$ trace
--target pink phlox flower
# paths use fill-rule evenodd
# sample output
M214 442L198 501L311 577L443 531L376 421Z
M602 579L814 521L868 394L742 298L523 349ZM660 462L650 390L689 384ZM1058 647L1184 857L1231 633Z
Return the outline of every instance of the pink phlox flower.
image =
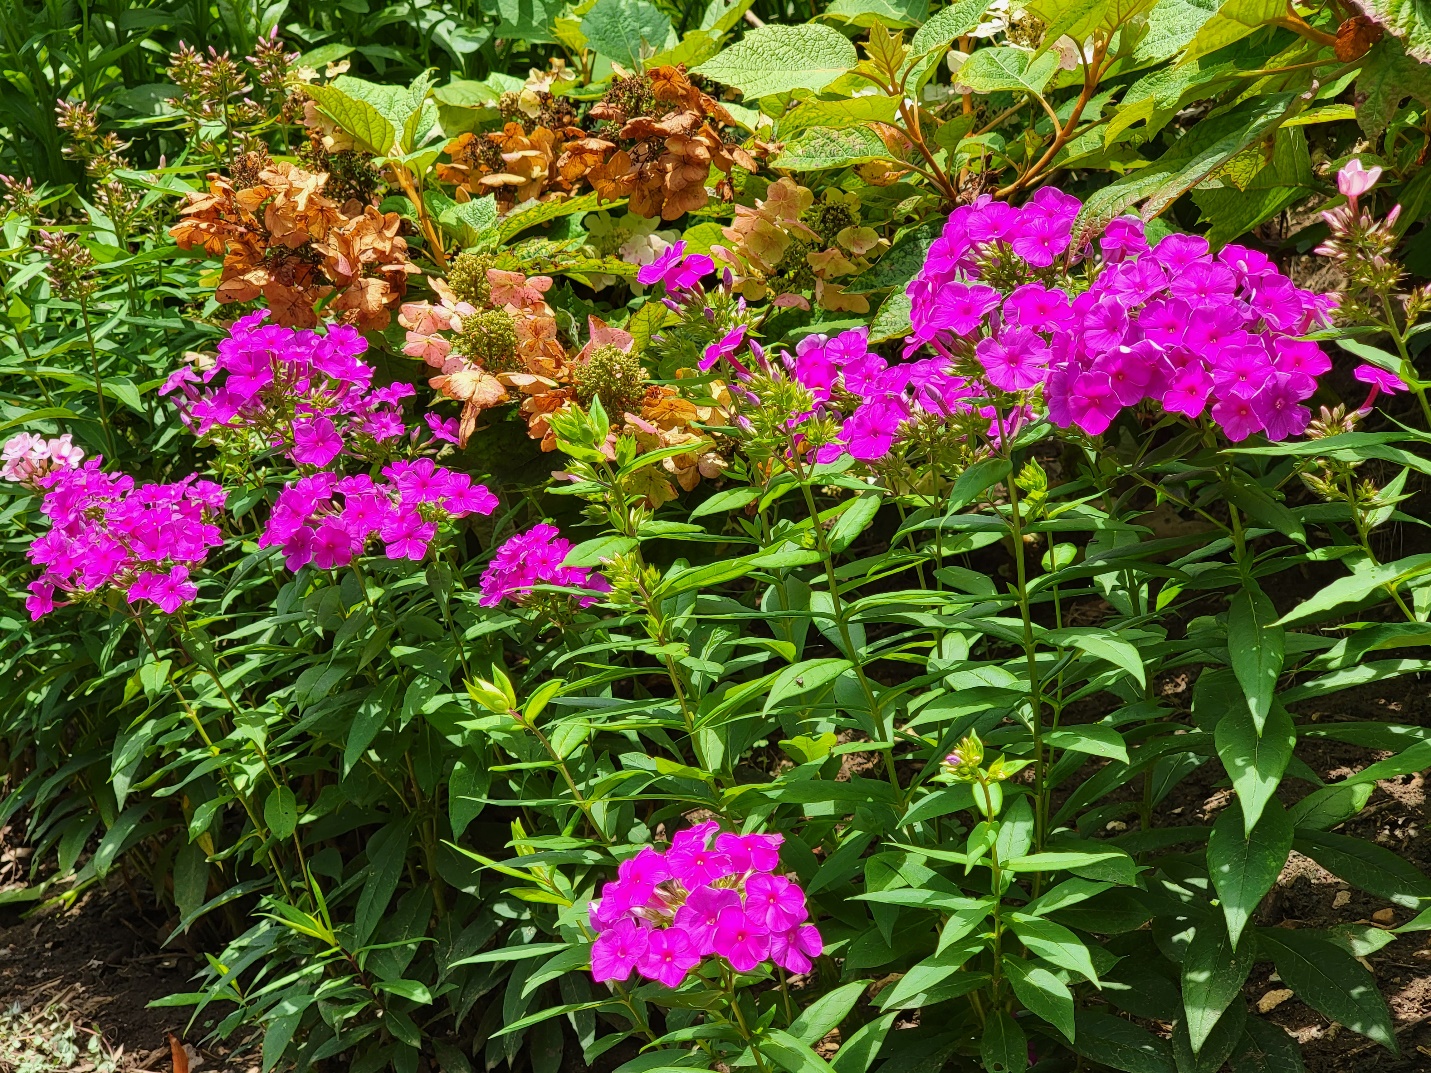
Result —
M636 963L640 974L671 988L679 987L689 973L700 961L701 957L690 937L683 929L673 928L655 929L648 932L646 949L638 958Z
M1106 262L1115 263L1148 251L1143 221L1135 216L1122 216L1111 221L1100 238L1098 244Z
M1068 400L1071 422L1089 435L1099 435L1106 431L1121 407L1108 375L1104 372L1090 371L1078 375L1072 384Z
M1201 363L1191 362L1177 372L1163 394L1161 402L1166 411L1179 414L1195 420L1205 409L1214 383Z
M1083 344L1092 352L1110 350L1122 344L1127 336L1130 321L1127 310L1123 303L1109 296L1098 301L1084 314L1082 330Z
M1228 438L1234 442L1239 442L1262 430L1263 425L1250 395L1233 392L1219 397L1212 410L1212 416Z
M707 371L723 358L729 361L741 372L748 374L748 369L734 361L734 356L740 349L744 341L748 326L741 323L730 330L718 340L706 347L698 364L700 371Z
M1311 419L1310 408L1300 405L1301 397L1294 377L1284 373L1273 373L1262 387L1252 398L1253 405L1266 437L1273 442L1289 439L1304 432Z
M936 309L931 319L938 327L953 331L958 336L968 335L983 323L988 314L1001 305L1002 297L995 288L981 284L969 284L955 281L941 287L936 297Z
M1369 169L1365 168L1358 157L1350 160L1338 171L1337 184L1339 192L1350 201L1354 202L1357 198L1371 190L1379 179L1383 171L1382 167L1374 166Z
M1215 355L1210 363L1214 382L1220 395L1238 391L1248 395L1260 389L1273 372L1272 363L1265 349L1258 344L1244 344L1226 347Z
M813 959L823 954L823 940L815 925L803 924L784 932L772 933L770 937L770 955L772 960L790 973L798 975L807 973L813 968Z
M756 922L761 924L770 932L786 931L807 919L808 913L804 891L784 877L760 873L750 876L746 883L746 911Z
M639 269L637 275L638 282L644 286L651 286L658 282L663 282L668 290L678 291L691 288L704 276L714 271L714 262L709 256L702 254L685 255L686 244L684 240L678 240L659 254L655 260Z
M1353 373L1354 378L1360 382L1368 384L1385 393L1391 394L1408 390L1408 386L1402 378L1380 367L1366 363L1362 363L1356 366Z
M647 955L651 937L657 933L639 926L628 918L622 918L611 924L594 941L591 953L591 971L595 982L625 981Z
M324 467L340 453L343 447L343 441L331 419L320 416L294 422L293 430L293 446L289 456L299 464Z
M1001 390L1011 392L1027 390L1042 382L1051 351L1040 337L1028 328L1011 328L996 336L983 339L976 345L976 355L984 369L990 383Z

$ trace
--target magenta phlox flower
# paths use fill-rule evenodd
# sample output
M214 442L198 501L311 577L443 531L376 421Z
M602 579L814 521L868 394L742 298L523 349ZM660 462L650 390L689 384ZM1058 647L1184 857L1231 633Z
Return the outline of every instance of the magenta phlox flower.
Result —
M224 539L216 520L224 504L224 492L216 483L191 477L171 484L137 484L127 475L103 473L98 457L71 468L51 469L35 481L45 494L40 507L51 527L32 542L26 554L32 564L43 568L40 578L29 584L28 610L35 619L55 608L55 593L65 593L73 602L110 589L123 592L131 604L152 603L170 615L198 595L190 575Z
M646 950L637 960L637 967L642 975L671 988L679 987L689 972L700 962L701 957L690 937L684 930L673 928L651 929L646 936Z
M1210 247L1206 238L1199 235L1174 233L1163 237L1152 250L1152 258L1160 265L1175 275L1194 263L1210 259Z
M1213 386L1212 378L1201 363L1189 363L1176 373L1164 392L1161 401L1165 410L1192 419L1199 417L1205 409Z
M198 435L248 448L272 445L300 466L322 468L346 451L362 457L388 458L393 444L409 432L401 412L401 401L415 396L415 388L405 382L374 388L374 369L360 359L369 346L361 334L349 325L331 324L323 331L297 330L266 323L268 311L262 310L238 319L217 346L217 358L205 365L201 378L189 364L168 375L160 392L173 400L184 422Z
M686 244L684 240L678 240L659 254L650 264L644 265L638 270L637 281L645 287L661 282L671 291L683 291L694 287L702 277L714 272L714 263L711 257L703 254L686 254Z
M810 972L813 966L813 959L823 954L824 942L817 928L809 924L804 924L783 932L775 932L770 935L770 956L775 963L790 972L797 975Z
M770 932L785 931L808 918L805 895L798 886L782 876L757 874L751 876L746 883L746 912Z
M1126 306L1115 298L1110 296L1100 300L1084 314L1082 333L1082 343L1090 352L1114 349L1122 344L1128 336L1130 321Z
M1013 328L982 340L976 345L976 354L990 383L1003 391L1014 392L1031 389L1043 381L1047 364L1051 356L1051 351L1042 338L1029 328Z
M1122 216L1111 221L1097 243L1107 262L1114 264L1149 251L1143 221L1135 216Z
M1217 353L1210 363L1213 379L1219 394L1238 392L1249 396L1261 387L1274 371L1269 355L1262 346L1250 343L1226 347Z
M1354 378L1359 381L1370 385L1382 392L1390 394L1408 390L1408 386L1402 378L1380 367L1366 363L1362 363L1356 366L1353 373Z
M311 562L322 570L349 566L374 537L382 541L387 558L419 561L426 557L442 523L475 514L491 514L499 502L485 486L473 484L470 476L438 466L429 458L397 461L383 468L381 483L364 473L341 478L326 469L304 476L281 490L259 542L260 547L281 546L287 568L294 571Z
M981 284L968 284L956 281L944 285L937 296L934 323L961 336L969 335L983 323L988 314L1001 305L1002 299L998 291L992 287Z
M572 546L553 525L542 523L525 532L512 536L498 549L481 578L481 606L496 606L506 599L520 604L537 585L545 584L586 590L589 594L577 598L578 607L586 607L596 602L598 594L610 591L610 586L604 577L585 568L569 567L562 565Z
M1089 371L1078 375L1072 384L1068 400L1072 422L1089 435L1099 435L1105 432L1122 406L1106 372Z
M1302 397L1295 377L1285 373L1273 372L1252 398L1255 411L1263 430L1268 438L1275 441L1286 440L1303 433L1311 419L1310 408L1300 405Z
M598 982L625 981L647 955L652 932L639 926L629 918L623 918L616 921L599 935L593 944L591 955L591 969L594 980Z
M1212 410L1212 417L1231 441L1240 442L1255 433L1262 431L1263 425L1253 401L1249 395L1232 392L1219 397Z
M874 461L884 458L889 452L898 436L901 424L911 416L906 405L901 397L874 398L858 406L842 426L840 435L852 456L861 461Z
M735 355L743 345L748 328L744 323L735 326L718 340L705 348L702 358L698 363L699 371L707 371L723 358L727 361L741 374L748 375L748 369L735 359Z
M589 918L598 935L592 951L592 974L599 981L625 979L634 968L642 977L676 988L705 957L719 958L737 972L751 972L770 959L778 943L782 965L790 971L808 972L824 947L817 929L811 924L804 892L790 878L778 875L780 835L717 833L713 822L678 831L664 855L650 846L618 865L618 880L603 885L600 899L589 904Z

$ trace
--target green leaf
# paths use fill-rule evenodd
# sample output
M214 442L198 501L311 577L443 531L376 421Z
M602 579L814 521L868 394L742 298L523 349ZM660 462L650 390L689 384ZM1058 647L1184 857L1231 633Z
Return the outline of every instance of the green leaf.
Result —
M918 25L924 22L928 13L929 0L835 0L825 8L824 14L863 27L881 24L895 28L905 28Z
M851 669L853 665L850 660L838 658L820 658L806 661L787 667L780 671L773 682L763 710L769 712L792 697L798 696L823 688Z
M198 843L185 842L174 856L173 889L176 906L182 920L189 920L206 902L209 873L209 864L206 853Z
M1125 1073L1179 1073L1166 1040L1123 1018L1103 1013L1080 1011L1076 1014L1077 1036L1072 1045L1075 1052L1092 1062Z
M407 825L402 822L389 822L368 840L366 849L368 862L365 880L357 903L354 927L356 941L361 944L368 941L387 911L389 904L401 878L407 849Z
M484 244L484 240L493 237L498 228L498 211L493 194L463 202L448 201L438 209L438 223L447 231L457 237L463 247L470 247Z
M1431 880L1406 858L1369 840L1324 831L1298 830L1294 847L1337 877L1358 888L1410 909L1416 909L1431 896Z
M779 1029L769 1029L761 1038L761 1051L788 1073L831 1073L830 1066L805 1043L790 1033Z
M839 1025L853 1008L868 985L868 981L861 980L846 984L822 996L801 1012L789 1028L789 1032L803 1043L813 1046Z
M855 65L858 59L854 45L842 34L831 27L819 24L770 25L751 30L737 42L694 70L698 74L738 89L747 100L800 89L817 92Z
M1246 833L1240 801L1235 797L1214 823L1207 847L1207 857L1209 872L1223 909L1232 945L1236 948L1243 930L1263 897L1270 891L1287 859L1292 846L1293 828L1281 803L1274 797L1267 802L1257 823L1250 833Z
M964 994L982 985L988 978L985 973L961 971L968 960L986 947L983 939L973 938L947 947L917 963L892 986L879 995L878 1006L883 1011L921 1007Z
M1248 579L1244 587L1233 598L1228 617L1228 645L1230 661L1235 675L1244 692L1257 732L1261 734L1272 705L1276 686L1284 661L1284 629L1275 623L1277 615L1271 602L1253 580Z
M1035 58L1027 50L1010 46L977 49L959 68L953 79L956 85L975 93L984 94L999 92L1024 92L1036 97L1040 96L1058 69L1059 55L1056 51L1047 52Z
M1004 972L1017 998L1028 1010L1054 1026L1071 1042L1076 1037L1073 996L1065 984L1049 970L1017 956L1005 953L1002 958Z
M563 565L571 567L591 568L596 567L625 553L637 546L637 540L633 537L611 534L582 542L571 549L566 556Z
M805 130L818 127L833 129L863 125L872 122L892 123L898 114L899 100L893 97L873 95L835 100L807 100L799 104L779 120L778 134L781 139L788 140Z
M1192 1050L1198 1053L1231 1001L1240 1000L1242 987L1256 960L1255 945L1249 942L1237 949L1227 931L1216 918L1204 918L1198 924L1193 938L1183 952L1182 975L1184 1009Z
M1002 1009L984 1022L980 1054L981 1062L986 1073L1022 1073L1027 1069L1028 1055L1028 1044L1026 1036L1015 1020Z
M1044 22L1043 48L1047 48L1066 35L1079 43L1085 41L1099 30L1111 32L1144 14L1153 6L1153 0L1034 0L1027 9Z
M1044 742L1051 747L1114 759L1124 763L1128 763L1128 755L1125 741L1119 732L1107 724L1081 724L1073 726L1065 726L1044 735Z
M285 786L279 786L274 788L266 798L263 811L265 824L276 839L285 840L296 831L298 816L298 808L296 798L292 790Z
M1087 948L1071 930L1050 920L1011 911L1007 917L1016 935L1030 952L1057 966L1080 974L1096 986L1099 981Z
M369 690L354 712L344 749L342 773L346 777L374 741L389 715L395 713L398 708L397 694L402 685L401 679L391 678L380 687Z
M874 130L866 126L839 128L817 127L806 129L786 144L772 163L776 167L797 171L817 171L839 168L878 159L890 159L891 155L884 142Z
M911 55L916 57L947 45L977 27L990 5L991 0L958 0L943 8L921 26L910 41Z
M898 1013L891 1011L863 1025L846 1041L842 1043L830 1064L836 1073L867 1073L877 1057L884 1041L890 1032Z
M1104 660L1124 670L1142 686L1147 685L1142 656L1134 645L1118 636L1115 631L1096 627L1066 627L1049 631L1043 638L1047 643L1064 647L1073 647L1096 658Z
M1347 951L1333 943L1297 930L1266 928L1257 931L1258 944L1264 956L1270 956L1282 980L1303 1001L1327 1017L1395 1052L1396 1046L1390 1013L1372 974Z
M666 47L673 32L671 21L662 11L644 0L598 0L581 21L581 31L587 37L588 46L600 54L631 69L639 69L642 65L643 47L647 55Z
M379 980L374 982L373 990L395 995L406 1000L425 1005L432 1003L432 995L428 988L423 983L413 980L400 979L396 980Z
M1291 758L1296 738L1295 727L1290 716L1280 704L1273 705L1260 737L1251 714L1244 704L1233 704L1231 709L1218 723L1214 732L1215 747L1241 803L1246 834L1250 834L1260 818L1264 807L1275 791Z
M1145 202L1141 211L1145 219L1158 215L1184 193L1203 181L1217 168L1261 138L1292 114L1302 103L1295 92L1255 95L1223 113L1200 121L1156 161L1096 191L1087 198L1074 231L1081 235L1121 214L1139 201Z
M1261 1018L1247 1017L1243 1027L1243 1034L1228 1062L1231 1073L1305 1073L1298 1042L1277 1025Z
M826 537L831 552L838 554L846 550L870 524L878 513L883 501L882 495L877 492L869 492L856 497L840 514Z
M1236 42L1266 24L1269 20L1283 16L1286 9L1281 0L1225 0L1214 15L1203 24L1185 50L1179 62L1186 63Z
M501 19L496 35L500 38L538 43L555 43L557 39L553 30L553 21L566 8L566 0L496 0L496 7Z
M1431 554L1418 554L1376 566L1365 565L1358 568L1355 573L1336 580L1277 620L1282 625L1291 625L1325 615L1349 604L1359 603L1384 585L1393 585L1431 572Z

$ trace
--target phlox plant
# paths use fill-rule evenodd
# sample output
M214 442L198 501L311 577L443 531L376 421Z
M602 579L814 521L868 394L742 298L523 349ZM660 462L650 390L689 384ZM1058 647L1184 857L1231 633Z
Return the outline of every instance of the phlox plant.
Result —
M824 20L800 29L849 77L811 87L716 51L746 8L712 9L699 31L712 51L698 86L678 64L647 64L660 24L628 41L629 11L602 0L583 13L575 61L436 97L428 73L401 90L336 75L292 85L277 37L256 48L284 125L303 113L308 171L259 151L260 106L232 101L239 66L217 51L178 57L205 98L186 110L228 172L192 200L228 265L290 297L221 324L217 300L145 352L142 378L105 379L145 261L48 236L49 282L77 310L68 347L91 367L3 450L16 643L5 665L15 734L33 759L5 803L78 889L139 870L186 941L207 954L188 991L164 1001L191 1016L184 1033L252 1050L261 1068L646 1073L684 1069L809 1073L1299 1070L1298 1044L1242 998L1269 971L1318 1013L1394 1052L1397 1029L1365 959L1399 935L1431 929L1431 877L1350 828L1378 783L1431 766L1425 730L1407 721L1324 718L1348 690L1410 680L1431 630L1431 554L1389 555L1388 529L1411 523L1431 425L1417 359L1428 298L1398 262L1398 210L1379 212L1378 164L1342 168L1319 254L1342 274L1335 295L1300 285L1239 229L1195 235L1111 196L1157 172L1157 160L1082 198L1052 180L1080 173L1107 119L1090 103L1105 72L1137 62L1142 13L1080 15L1035 55L1004 5L948 6L908 43L880 23L858 53ZM1394 926L1274 927L1264 902L1294 851L1395 912ZM320 207L292 243L229 249L223 212L261 204L265 233L321 187L347 223L323 237ZM618 199L738 219L612 242L595 214ZM1281 166L1297 126L1239 140L1229 172L1179 172L1180 190L1216 198L1264 147ZM703 86L748 84L760 161L734 175L736 115ZM349 275L340 296L274 281L317 253ZM792 178L830 137L850 147L819 198ZM1344 779L1327 779L1312 750L1337 745L1381 754ZM786 123L861 100L883 129ZM1005 139L998 125L1039 103L1053 125ZM1296 11L1264 30L1332 49ZM1416 399L1427 427L1388 421L1380 408ZM1016 96L978 132L974 96ZM432 367L432 403L404 378L410 358ZM1307 71L1256 51L1256 79ZM408 215L373 194L390 179Z

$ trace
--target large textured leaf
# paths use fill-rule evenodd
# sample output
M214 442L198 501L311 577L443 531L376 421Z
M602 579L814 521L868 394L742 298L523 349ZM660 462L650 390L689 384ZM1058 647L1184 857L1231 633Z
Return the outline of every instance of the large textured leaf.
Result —
M958 70L955 80L959 86L980 94L999 92L1024 92L1037 96L1041 94L1057 70L1059 55L1055 52L1047 52L1033 59L1028 51L1011 46L978 49Z
M966 34L980 23L992 0L960 0L943 8L921 26L910 42L911 54L916 56L945 45Z
M1208 177L1212 171L1267 134L1300 106L1298 94L1287 92L1252 97L1222 114L1199 122L1157 161L1094 193L1086 201L1078 222L1080 234L1121 213L1139 201L1145 202L1141 212L1147 219L1160 213L1178 197Z
M1251 834L1246 833L1241 804L1235 797L1214 823L1207 849L1208 870L1222 906L1232 944L1236 948L1243 930L1260 902L1276 881L1292 847L1293 828L1284 808L1275 798L1269 800Z
M736 88L748 99L801 89L818 91L855 65L858 57L854 45L833 27L817 24L771 25L752 30L739 41L695 69L696 73Z
M1396 1047L1390 1013L1373 976L1354 956L1336 944L1298 930L1260 929L1257 936L1259 946L1265 956L1270 956L1283 980L1302 1000L1327 1017L1395 1051Z
M825 8L825 14L845 20L857 26L868 27L877 23L898 28L904 28L918 25L924 22L928 12L929 0L835 0Z
M1431 106L1431 63L1419 61L1408 55L1399 42L1391 38L1384 38L1365 55L1355 88L1357 120L1364 133L1371 138L1378 138L1385 129L1403 100L1411 96Z
M322 112L353 138L360 148L376 156L385 156L393 150L398 128L391 119L372 102L350 95L337 85L341 79L330 84L308 86L305 90L317 103Z
M1283 0L1225 0L1214 15L1200 26L1195 36L1189 43L1183 53L1182 62L1187 62L1216 51L1245 37L1273 19L1285 15L1286 6Z
M1403 42L1408 53L1423 63L1431 63L1431 10L1423 0L1355 0L1356 5L1370 18L1384 27L1393 36Z
M880 136L867 126L853 126L838 129L818 127L808 129L786 144L781 152L772 162L774 166L797 171L825 170L839 168L872 160L889 158L890 154Z
M588 47L628 68L639 68L644 49L647 55L666 46L673 31L670 19L660 10L644 0L598 0L581 21L581 31L587 37Z
M820 127L835 129L860 125L871 122L891 122L896 118L899 101L893 97L872 95L835 100L811 100L803 102L788 113L779 121L778 134L781 139L788 139L809 128Z

